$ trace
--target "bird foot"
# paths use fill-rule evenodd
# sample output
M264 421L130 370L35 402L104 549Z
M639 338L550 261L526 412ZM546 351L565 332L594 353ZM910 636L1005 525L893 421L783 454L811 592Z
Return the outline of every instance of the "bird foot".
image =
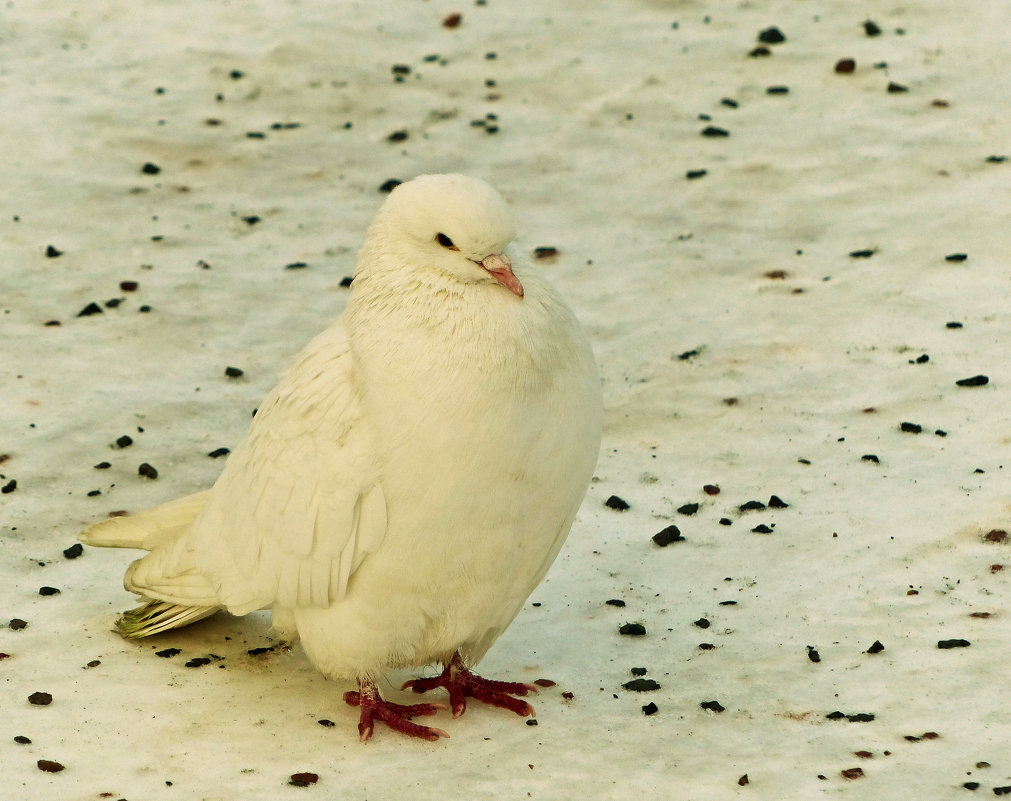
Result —
M458 651L439 677L412 679L402 684L402 689L410 688L416 693L423 693L438 687L448 689L450 696L450 702L454 718L460 717L466 709L466 698L471 697L494 706L510 710L519 715L535 717L535 711L530 703L511 696L517 695L524 696L529 692L537 692L537 688L534 684L488 680L471 672L465 665Z
M435 741L442 737L449 737L448 733L441 729L413 723L410 718L417 715L432 715L447 708L443 703L429 703L404 705L386 701L380 697L376 683L359 679L359 692L349 691L344 694L344 701L351 706L360 706L361 710L359 726L360 740L365 743L372 737L375 719L381 720L394 730L410 736Z

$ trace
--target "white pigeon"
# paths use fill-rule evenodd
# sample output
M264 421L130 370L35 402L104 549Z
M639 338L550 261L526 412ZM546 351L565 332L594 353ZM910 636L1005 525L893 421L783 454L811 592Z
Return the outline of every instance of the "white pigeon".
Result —
M394 189L373 219L359 255L346 312L311 342L260 407L246 436L211 489L134 515L102 521L81 535L89 545L142 548L151 552L128 567L124 585L146 602L118 621L123 636L142 637L193 622L223 609L237 615L270 608L275 628L289 636L298 635L311 662L328 678L357 680L360 690L344 694L348 704L360 706L360 739L370 739L375 717L404 734L435 740L447 732L410 722L411 715L434 714L441 704L399 705L382 699L375 684L386 669L443 663L442 675L405 683L418 693L440 686L449 691L454 718L464 712L467 695L526 716L535 714L528 702L513 697L537 689L529 684L485 680L470 671L510 623L559 553L585 493L598 455L602 412L600 384L589 342L573 314L555 290L535 271L505 254L514 234L512 219L500 195L483 181L461 175L423 175Z

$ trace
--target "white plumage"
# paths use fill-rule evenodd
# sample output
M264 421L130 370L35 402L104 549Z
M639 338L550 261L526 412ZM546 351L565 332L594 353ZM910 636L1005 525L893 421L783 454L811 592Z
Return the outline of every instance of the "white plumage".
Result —
M214 488L131 517L110 519L89 529L81 538L91 545L145 548L151 553L129 566L125 586L151 603L127 615L120 626L128 636L145 636L225 609L236 615L268 607L278 628L299 636L312 663L329 678L358 679L362 693L348 695L362 706L362 738L371 736L373 713L403 732L430 738L446 733L404 720L435 709L389 705L377 696L374 683L386 668L444 663L455 715L463 711L462 692L525 714L533 711L502 702L501 693L524 694L520 684L476 691L460 682L485 682L469 672L518 612L554 559L573 521L591 476L599 448L601 411L599 379L588 341L570 310L546 281L526 265L513 266L505 251L513 237L512 220L500 196L483 181L459 175L426 175L395 188L367 230L345 314L308 345L260 407L244 441L234 450Z

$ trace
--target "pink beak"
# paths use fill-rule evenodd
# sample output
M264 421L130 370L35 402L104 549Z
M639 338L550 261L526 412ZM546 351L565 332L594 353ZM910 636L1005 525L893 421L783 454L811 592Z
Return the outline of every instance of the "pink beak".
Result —
M523 287L513 272L511 263L508 257L503 254L495 254L486 257L479 263L496 281L522 299L524 295Z

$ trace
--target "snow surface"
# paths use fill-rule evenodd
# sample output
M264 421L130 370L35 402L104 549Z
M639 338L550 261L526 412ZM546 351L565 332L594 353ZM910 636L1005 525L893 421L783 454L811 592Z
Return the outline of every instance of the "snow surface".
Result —
M1011 98L1005 43L1011 12L1007 2L761 3L540 0L221 3L13 0L0 9L0 376L0 587L3 615L29 624L0 630L0 795L7 799L488 798L696 799L963 798L1011 785L1009 674L1011 545L986 534L1009 528L1011 419L1007 354L1011 306L1009 161ZM73 561L62 556L82 528L117 510L135 511L209 485L222 467L208 452L233 445L288 358L341 311L356 250L387 179L455 169L487 178L511 201L519 221L518 253L553 245L560 255L540 263L588 325L602 369L608 416L597 476L560 560L480 668L491 677L558 682L538 695L536 728L503 711L472 706L461 720L437 719L453 737L432 745L379 729L369 745L357 742L357 714L296 648L248 655L271 644L262 616L219 618L148 642L123 642L109 627L132 600L119 583L132 553L89 550ZM661 688L639 694L622 688L641 666ZM770 25L787 36L764 56L748 56ZM660 549L650 537L675 522L686 539ZM788 508L739 512L739 505L776 494ZM287 786L294 772L318 773L314 787ZM644 624L645 637L619 635L626 622ZM27 702L36 690L53 694L48 707ZM612 494L631 504L625 512L604 506ZM40 771L40 758L66 766L59 774ZM852 75L833 70L847 56L857 62ZM141 462L157 468L157 480L137 475ZM948 639L966 639L970 647L938 649ZM987 386L955 386L982 373ZM873 720L828 719L836 711ZM709 124L729 137L700 136ZM867 36L865 14L882 30ZM93 301L103 312L77 317Z

